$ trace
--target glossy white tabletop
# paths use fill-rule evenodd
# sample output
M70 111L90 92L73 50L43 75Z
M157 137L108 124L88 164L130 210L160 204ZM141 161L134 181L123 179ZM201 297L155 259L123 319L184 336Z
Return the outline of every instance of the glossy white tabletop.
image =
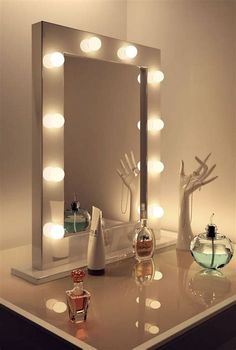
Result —
M236 258L232 259L228 266L221 270L223 274L208 274L202 273L203 269L194 262L189 252L177 252L174 247L162 250L156 253L152 264L137 265L134 258L127 259L107 265L105 276L86 276L85 287L92 295L89 309L87 322L82 324L73 324L69 321L66 306L65 291L72 288L70 277L63 278L59 280L36 286L10 274L10 268L16 263L23 263L29 258L30 250L29 245L0 252L0 298L16 306L18 312L25 310L24 315L32 319L80 346L87 348L79 340L97 349L129 350L134 348L143 349L162 340L232 302L236 293ZM141 283L144 278L148 279L145 283Z

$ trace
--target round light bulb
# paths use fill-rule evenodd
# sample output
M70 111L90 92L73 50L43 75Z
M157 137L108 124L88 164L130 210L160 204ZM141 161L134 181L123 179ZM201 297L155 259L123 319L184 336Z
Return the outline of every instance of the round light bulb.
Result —
M43 177L46 181L53 182L59 182L63 180L65 175L64 170L62 168L56 167L46 167L43 171Z
M137 48L133 45L128 45L130 46L124 46L118 49L117 54L118 57L122 60L132 59L136 57L138 52Z
M62 225L50 223L46 223L43 227L43 233L46 237L57 240L58 239L62 239L64 236L65 230L64 232L64 227Z
M50 310L54 310L53 309L54 304L58 301L55 299L48 299L46 302L46 308Z
M158 334L159 332L159 327L158 327L155 325L147 323L145 323L145 331L147 331L149 333L155 335L153 334Z
M161 280L163 277L163 275L160 271L156 270L154 274L154 280Z
M150 307L151 309L155 309L155 310L160 308L161 307L161 303L157 300L147 299L146 301L146 305Z
M65 59L63 54L59 52L55 52L50 54L45 55L43 59L43 63L44 67L49 68L56 68L62 66L64 63Z
M92 38L85 39L81 41L80 46L81 50L86 53L90 52L94 52L98 51L101 47L101 40L97 37L90 37Z
M164 79L164 73L162 71L158 70L156 71L152 71L148 72L148 83L151 84L156 84L162 82Z
M164 165L161 161L155 160L151 160L149 161L148 162L148 172L153 173L151 174L156 174L161 173L164 169Z
M56 301L53 306L52 309L55 313L63 313L67 310L67 306L64 302Z
M58 113L54 113L56 114L49 114L45 115L43 119L43 123L44 127L49 128L55 129L63 127L65 121L64 117L60 114Z
M160 118L154 117L149 119L148 118L147 128L149 132L154 133L163 129L164 125L163 119L162 121ZM140 120L137 124L137 128L140 130L141 125Z
M157 205L150 205L148 208L148 215L152 218L160 218L164 215L164 211L163 208Z

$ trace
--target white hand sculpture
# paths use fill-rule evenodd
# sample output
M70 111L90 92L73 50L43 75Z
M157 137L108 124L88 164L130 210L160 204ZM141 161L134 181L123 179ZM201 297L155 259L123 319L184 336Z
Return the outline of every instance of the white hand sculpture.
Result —
M191 240L193 239L193 235L191 227L190 212L189 214L190 195L195 191L205 185L215 180L218 176L213 177L208 179L211 173L212 173L216 166L215 164L209 169L206 163L209 158L211 153L205 158L204 162L197 157L195 157L196 161L200 164L198 168L189 175L186 175L184 169L184 163L185 162L181 161L180 175L180 184L179 188L180 204L179 223L178 230L178 235L176 248L182 250L189 250Z
M137 166L137 164L135 160L133 152L131 150L130 155L130 159L126 153L125 156L125 162L121 159L120 158L121 169L122 170L116 169L117 173L123 182L126 187L128 188L130 197L130 209L129 222L133 222L138 220L138 211L137 211L139 196L139 174L140 172Z

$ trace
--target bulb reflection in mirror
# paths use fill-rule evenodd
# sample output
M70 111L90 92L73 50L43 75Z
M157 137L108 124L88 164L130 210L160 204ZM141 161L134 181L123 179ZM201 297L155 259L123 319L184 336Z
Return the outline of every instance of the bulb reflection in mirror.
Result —
M148 161L148 172L152 174L156 174L161 173L164 169L164 165L161 161L155 160L152 160ZM137 166L140 172L140 160L137 164Z
M48 299L46 302L46 308L50 310L50 311L54 311L56 313L64 313L67 309L67 305L63 302L59 301L55 299Z
M81 50L86 53L93 52L94 52L98 51L101 47L101 40L97 37L90 37L92 38L85 39L81 41L80 46Z
M147 124L147 128L149 132L154 133L163 129L164 125L164 121L159 118L154 117L149 119ZM138 129L140 130L140 120L137 124Z
M148 72L148 84L152 84L151 85L160 83L161 82L164 80L164 73L162 71L158 70L154 71L154 70ZM138 83L140 84L140 73L137 78Z
M125 46L118 49L117 54L118 57L122 60L132 59L136 57L138 52L137 48L135 46L131 45L127 46Z
M157 205L150 205L148 208L148 216L152 218L160 218L164 215L164 211L163 208Z
M65 175L64 170L62 168L56 167L45 167L43 171L43 177L46 181L53 182L59 182L63 180Z
M160 271L156 270L154 274L154 280L161 280L163 277L163 275Z
M64 232L65 234L64 227L62 225L50 223L46 223L43 227L43 232L44 236L45 236L52 239L56 240L61 239L64 237Z
M43 119L43 123L44 127L52 129L55 129L63 127L65 121L64 117L60 114L59 113L55 113L53 114L49 114L45 115Z
M154 324L146 323L144 325L144 330L149 333L154 335L159 333L159 327ZM139 326L139 321L136 321L135 325L137 329Z
M55 53L47 54L43 57L43 63L44 67L49 68L57 68L63 65L65 60L63 54L59 52L53 52Z
M157 300L149 298L146 298L145 302L145 306L148 308L155 309L157 309L161 307L161 303ZM137 297L136 300L137 303L139 303L139 297Z

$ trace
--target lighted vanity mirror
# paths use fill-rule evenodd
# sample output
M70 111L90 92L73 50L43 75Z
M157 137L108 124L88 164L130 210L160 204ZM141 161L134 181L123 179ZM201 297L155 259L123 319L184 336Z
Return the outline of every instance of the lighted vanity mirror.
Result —
M105 228L110 227L124 223L138 220L139 190L139 176L137 167L137 179L132 180L132 186L136 181L136 187L134 193L133 204L131 207L129 190L123 183L116 169L122 170L120 159L122 159L127 171L132 171L140 160L140 131L137 126L140 119L140 88L137 78L140 72L138 67L125 64L119 64L101 60L71 56L66 55L64 66L64 112L66 121L64 127L64 169L65 173L64 184L65 221L64 225L66 234L71 234L89 229L89 214L93 205L101 209L103 214ZM79 201L80 208L71 209L71 203L75 200ZM132 164L131 153L136 163ZM131 218L131 209L133 205L134 212ZM128 156L131 169L127 163Z
M33 101L33 162L32 175L33 179L32 266L26 269L14 269L13 273L36 283L65 275L74 267L86 265L89 227L83 226L77 228L74 213L70 206L75 192L82 209L91 212L91 205L99 207L111 229L106 232L106 258L117 251L124 250L132 251L132 238L130 233L134 234L134 225L138 218L139 201L131 208L127 189L123 188L123 200L121 204L122 184L127 178L127 171L129 167L141 184L136 181L136 189L140 189L140 198L148 210L150 226L157 232L159 227L159 170L158 163L160 159L160 131L163 126L160 113L160 81L164 78L160 68L160 50L128 42L45 22L41 22L33 25L32 45ZM146 175L150 164L150 176ZM125 170L120 159L127 165ZM138 166L139 159L141 164L139 171ZM122 229L115 223L121 223ZM149 191L147 196L147 183Z

